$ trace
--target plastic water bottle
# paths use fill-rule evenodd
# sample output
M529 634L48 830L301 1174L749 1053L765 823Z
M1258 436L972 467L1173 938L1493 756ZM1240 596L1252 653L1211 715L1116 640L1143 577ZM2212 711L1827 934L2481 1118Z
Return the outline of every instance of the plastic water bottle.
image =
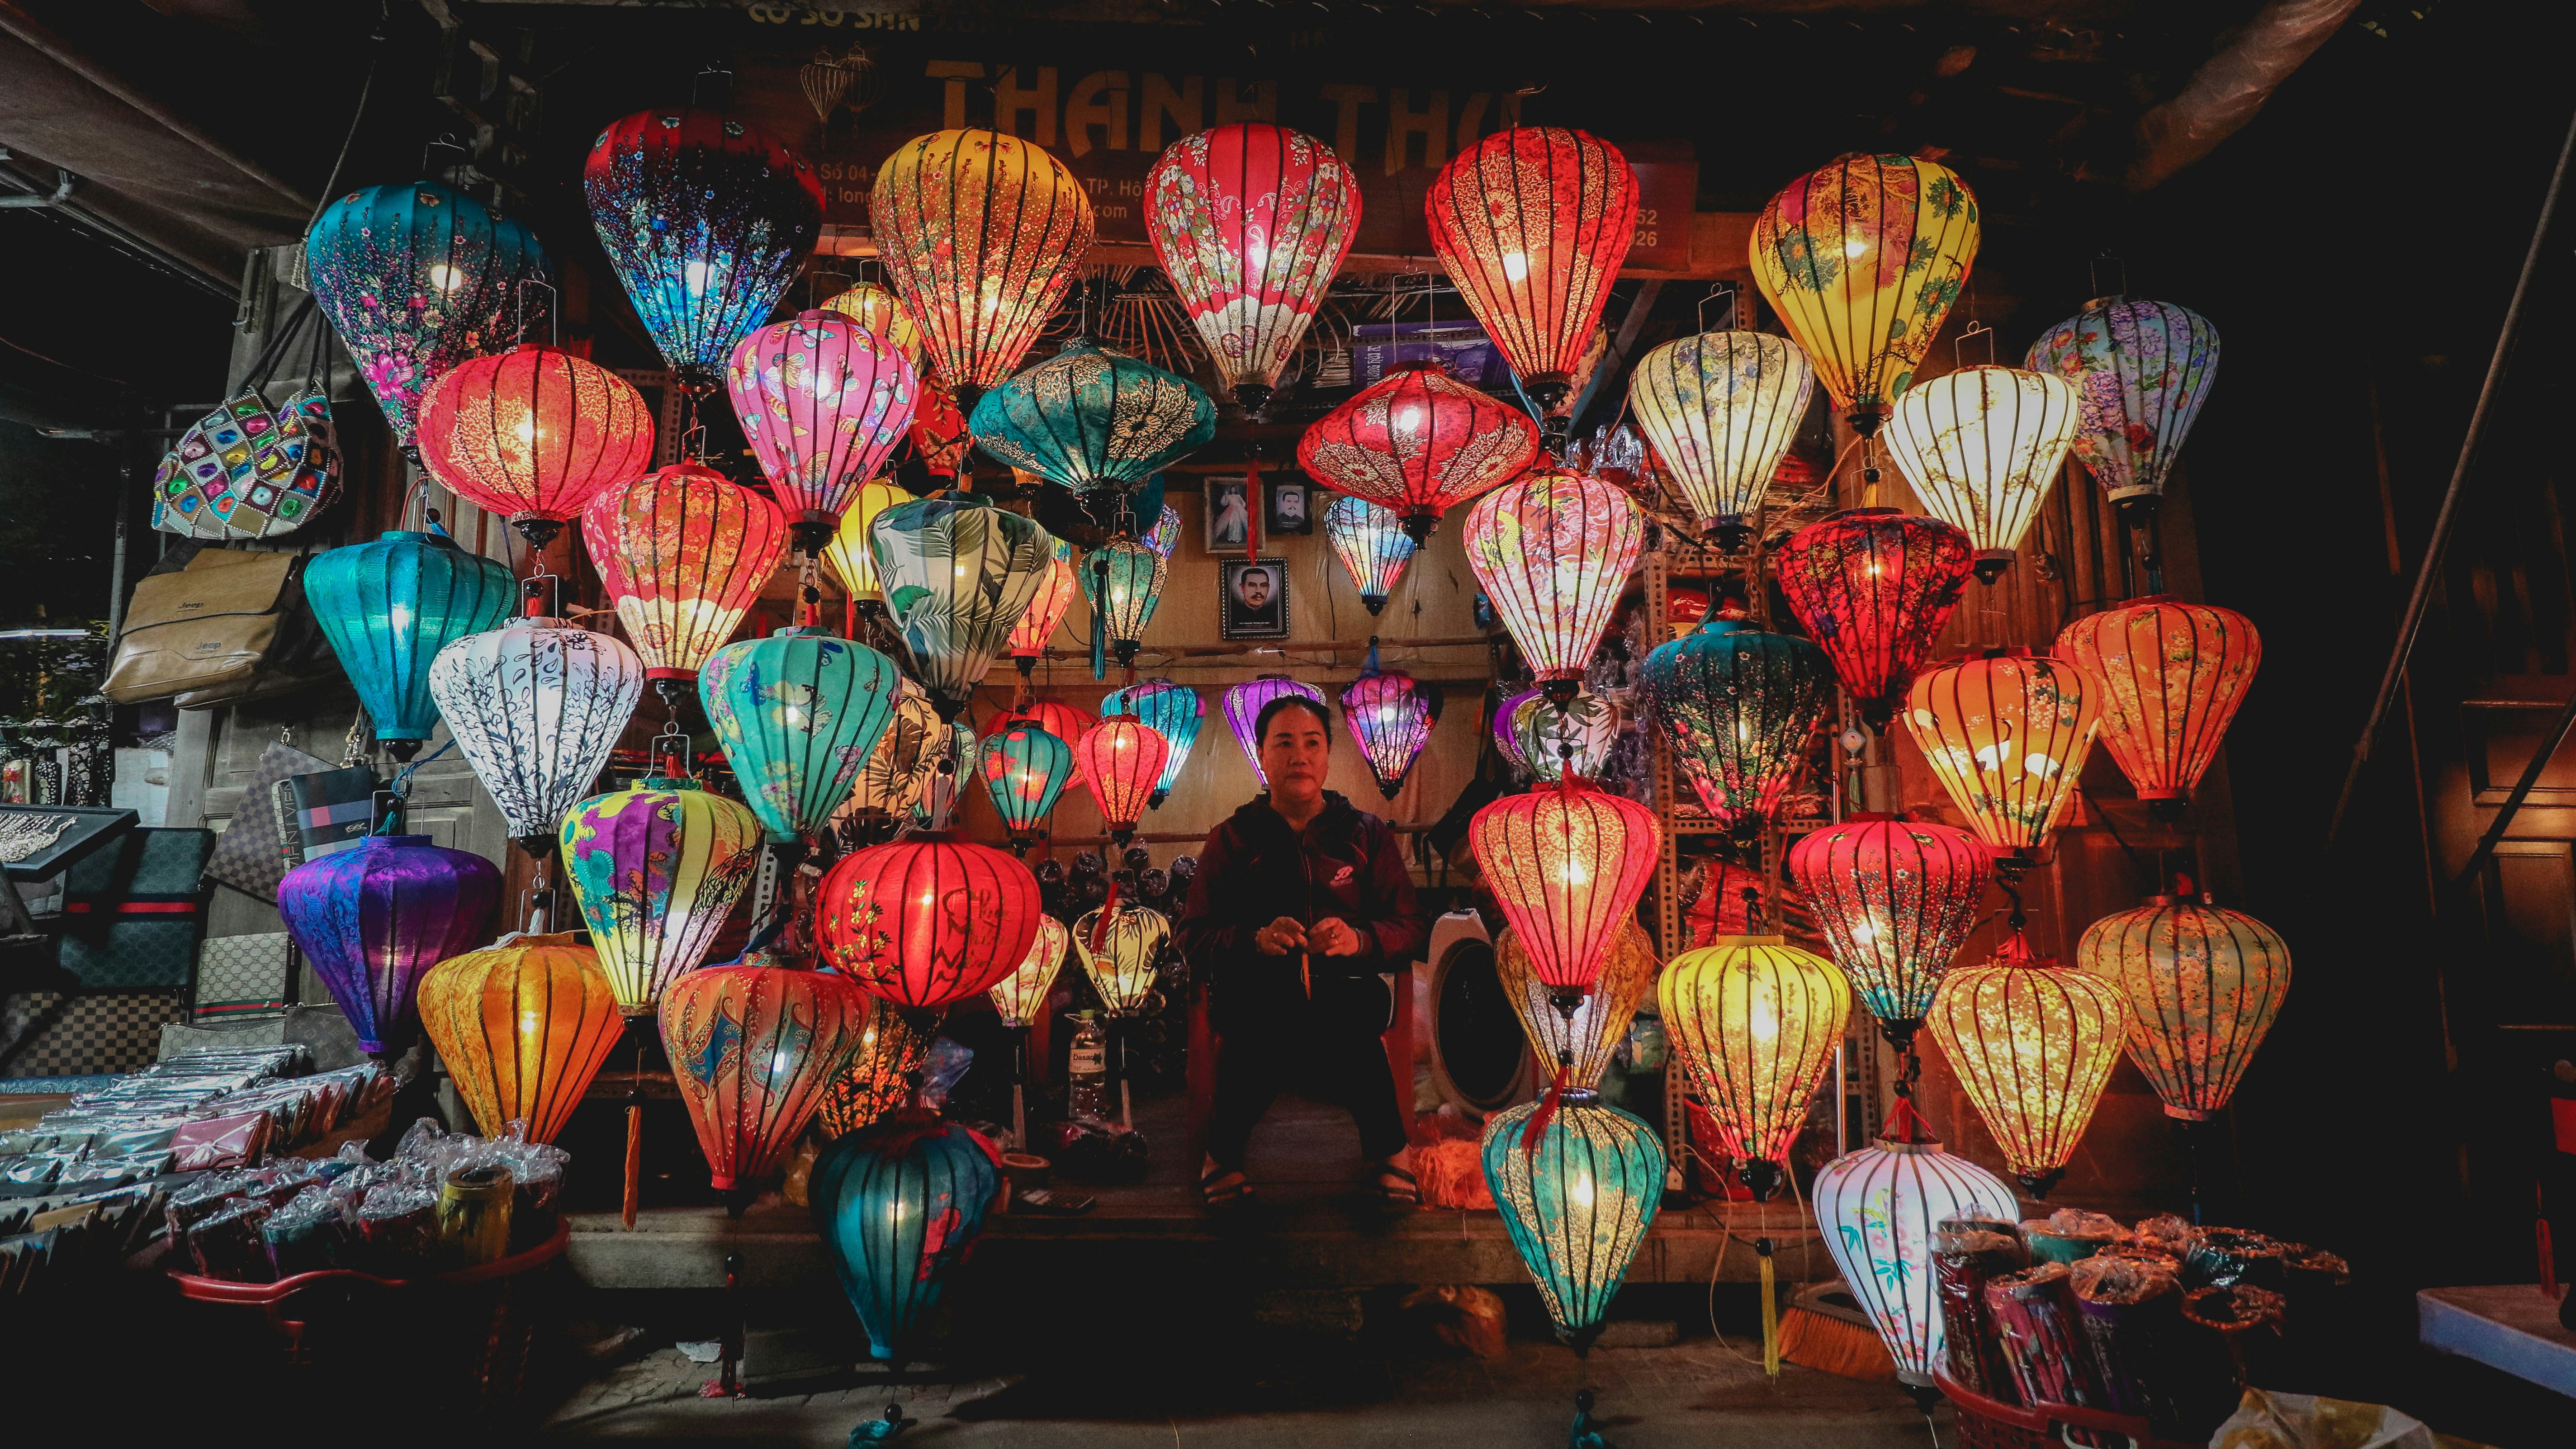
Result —
M1069 1115L1075 1119L1106 1120L1107 1056L1107 1038L1104 1025L1094 1012L1087 1010L1073 1014L1078 1026L1068 1051Z

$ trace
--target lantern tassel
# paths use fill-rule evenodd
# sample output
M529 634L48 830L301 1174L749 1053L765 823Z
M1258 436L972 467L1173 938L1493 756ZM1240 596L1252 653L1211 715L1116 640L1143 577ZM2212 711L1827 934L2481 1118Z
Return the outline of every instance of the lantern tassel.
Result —
M1107 894L1094 922L1089 949L1096 954L1106 950L1106 937L1110 922L1119 909L1119 882L1114 874L1109 880Z
M1763 1337L1763 1368L1766 1376L1776 1380L1781 1373L1782 1352L1775 1284L1775 1262L1772 1240L1766 1236L1757 1239L1754 1245L1759 1259L1761 1324Z
M640 1103L632 1103L627 1107L626 1140L621 1218L624 1229L631 1232L635 1227L640 1206L640 1181L642 1146L642 1107Z
M1090 667L1094 680L1101 680L1106 678L1106 638L1105 615L1096 603L1093 612L1090 651Z
M1549 1089L1523 1128L1519 1146L1526 1159L1533 1159L1548 1127L1560 1106L1570 1073L1570 1053L1560 1053L1560 1062Z

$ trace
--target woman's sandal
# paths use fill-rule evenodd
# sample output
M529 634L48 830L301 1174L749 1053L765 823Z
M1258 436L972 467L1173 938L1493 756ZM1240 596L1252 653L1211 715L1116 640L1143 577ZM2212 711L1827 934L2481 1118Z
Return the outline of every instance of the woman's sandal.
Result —
M1256 1196L1255 1191L1239 1169L1221 1169L1203 1175L1199 1183L1204 1207L1211 1212L1227 1211L1249 1205Z
M1377 1170L1376 1191L1382 1204L1391 1209L1402 1208L1407 1209L1420 1207L1419 1185L1415 1174L1404 1168L1381 1164Z

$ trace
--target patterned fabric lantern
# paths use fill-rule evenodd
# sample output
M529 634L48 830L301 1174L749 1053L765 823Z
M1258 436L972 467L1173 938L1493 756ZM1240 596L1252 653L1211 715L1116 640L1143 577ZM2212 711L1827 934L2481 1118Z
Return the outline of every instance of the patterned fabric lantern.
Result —
M1179 542L1182 525L1181 515L1175 507L1167 503L1162 506L1154 523L1140 538L1145 545L1168 560Z
M960 390L981 391L1011 374L1074 280L1093 240L1094 214L1082 185L1061 162L1032 143L986 130L960 129L923 135L897 148L876 171L870 213L886 277L921 330L936 374Z
M701 965L725 918L748 884L759 853L761 826L751 809L701 789L689 778L652 774L629 788L582 801L564 820L560 834L566 877L622 1011L631 1016L650 1013L670 983Z
M865 1129L917 1101L919 1076L925 1069L945 1019L945 1010L903 1010L872 996L861 997L866 1013L858 1048L826 1089L817 1120L826 1139L837 1139Z
M529 617L451 642L438 653L428 673L428 689L465 758L504 816L510 834L531 856L552 853L560 823L598 776L634 711L644 683L644 663L624 642L556 618Z
M1574 378L1635 232L1638 184L1634 171L1616 148L1578 129L1515 126L1486 136L1454 157L1426 188L1425 207L1433 247L1445 271L1552 426L1562 428Z
M1907 1052L1945 970L1975 924L1979 905L1993 871L1989 855L1970 833L1939 823L1910 822L1891 815L1857 814L1801 838L1787 853L1786 868L1812 912L1836 961L1857 988L1863 1003L1893 1046Z
M1514 766L1544 782L1557 782L1568 769L1578 778L1596 778L1619 737L1618 713L1609 703L1585 691L1561 707L1535 688L1508 696L1497 711L1493 733L1504 755Z
M1112 1019L1136 1016L1147 1010L1163 952L1171 937L1170 922L1160 913L1143 907L1096 908L1079 919L1072 929L1074 947L1087 976Z
M1215 405L1193 382L1150 364L1078 338L1056 356L1006 380L982 397L969 418L975 442L992 458L1084 494L1100 489L1130 491L1168 464L1214 439Z
M949 388L933 374L924 373L925 380L908 437L928 473L937 478L956 479L973 442L966 418Z
M1851 983L1829 960L1787 945L1779 935L1733 936L1675 957L1657 983L1658 1004L1668 1032L1727 1149L1737 1160L1746 1184L1764 1201L1776 1190L1813 1096L1842 1041L1851 1005Z
M1131 665L1155 610L1168 576L1168 559L1134 539L1120 537L1087 554L1077 569L1094 614L1094 678L1103 676L1100 650L1104 644L1113 649L1121 666Z
M1425 690L1410 675L1400 672L1364 673L1341 693L1345 724L1386 800L1394 800L1426 745L1434 723Z
M1772 818L1805 763L1808 741L1834 707L1833 673L1823 652L1806 639L1760 631L1745 620L1712 616L1689 638L1657 646L1645 659L1641 678L1665 737L1703 807L1720 825L1745 829Z
M1256 780L1263 792L1268 790L1267 778L1260 761L1260 744L1257 734L1259 717L1268 704L1283 695L1297 694L1313 701L1320 709L1326 702L1321 690L1284 675L1266 674L1228 689L1223 698L1223 710L1231 730L1246 756Z
M1967 533L1936 519L1902 514L1886 507L1842 510L1791 535L1775 556L1776 579L1803 628L1825 651L1843 685L1872 727L1882 729L1953 609L1971 571L1974 549Z
M2076 951L2078 969L2119 986L2132 1012L2127 1054L2158 1092L2168 1115L2189 1121L2206 1120L2226 1106L2252 1057L2275 1020L2290 984L2291 960L2285 942L2273 929L2240 912L2160 895L2147 906L2102 917L2084 932Z
M791 843L820 832L851 789L893 716L900 693L898 669L885 655L815 628L785 628L766 639L727 645L708 658L699 685L708 720L750 807L772 842Z
M847 855L824 876L817 897L817 927L823 959L871 994L901 1007L927 1010L982 993L1025 960L1042 914L1037 881L1024 864L1007 853L964 841L943 832L921 832Z
M2056 375L2075 387L2080 399L2075 453L2097 477L2124 517L2152 516L2180 450L2215 380L2220 351L2219 336L2206 318L2178 305L2114 296L2093 300L2083 311L2045 332L2031 347L2024 363L2030 370Z
M753 331L733 349L725 383L744 434L803 552L815 553L830 539L861 486L884 471L890 455L907 434L920 386L913 366L892 343L836 312L816 310Z
M1013 720L1001 726L983 743L979 769L1015 852L1022 854L1047 829L1047 822L1074 769L1074 749L1060 737L1032 722Z
M944 728L926 694L909 678L901 681L889 724L861 769L849 798L835 820L857 815L879 820L906 814L921 795L939 760L937 745Z
M1169 756L1169 744L1159 733L1132 715L1117 715L1104 719L1073 743L1081 780L1091 792L1114 844L1126 846L1160 779Z
M1778 314L1858 433L1874 434L1892 401L1907 389L1969 273L1981 237L1977 201L1955 172L1934 162L1893 155L1856 157L1834 162L1791 183L1758 215L1749 244L1755 285Z
M2027 941L2017 932L1987 965L1955 968L1944 977L1926 1020L1948 1061L2024 1187L2043 1200L2056 1185L2094 1110L2130 1025L2130 1011L2117 985L2032 957Z
M1522 1103L1487 1120L1481 1150L1485 1177L1516 1250L1542 1294L1559 1338L1580 1350L1598 1336L1604 1315L1660 1206L1668 1167L1657 1131L1629 1114L1602 1104L1590 1089L1568 1089L1532 1135L1532 1119L1547 1108L1543 1103Z
M2060 631L2058 652L2104 683L2101 737L2140 797L2161 815L2176 816L2211 763L2261 661L2260 634L2246 617L2226 608L2150 597L2075 620Z
M1015 723L1032 722L1070 746L1100 721L1100 716L1074 705L1054 700L1033 700L994 715L990 728L997 731ZM1081 773L1077 764L1075 774Z
M1764 497L1807 412L1815 376L1803 353L1784 338L1756 332L1728 331L1699 334L1659 346L1641 358L1630 381L1629 398L1638 423L1666 472L1679 486L1703 533L1717 537L1729 551L1743 548Z
M869 531L875 517L888 506L911 501L912 495L900 486L883 478L862 482L841 514L832 538L821 546L824 561L862 613L883 614L884 601L869 541Z
M911 807L910 819L915 826L930 829L946 829L950 825L965 779L981 755L981 738L963 717L944 726L944 745L935 737L931 748L938 754L923 790Z
M1884 433L1887 449L1929 514L1966 532L1977 552L1975 571L1981 582L1992 585L2003 573L2057 478L2077 427L2075 390L2052 375L1989 365L1964 368L1914 386L1898 398Z
M1332 489L1397 512L1407 535L1418 543L1428 538L1443 512L1495 489L1530 466L1540 447L1539 432L1525 414L1428 365L1404 365L1311 424L1301 438L1296 454L1301 470Z
M1373 616L1381 614L1395 585L1419 546L1403 531L1402 522L1392 511L1359 497L1346 495L1335 498L1325 511L1326 536L1360 594L1361 602Z
M359 372L366 378L399 445L415 457L414 432L422 393L465 359L502 351L515 342L521 324L520 284L551 282L552 268L535 238L518 222L443 184L425 181L360 189L327 206L304 238L309 285Z
M1157 810L1174 788L1194 746L1204 720L1204 706L1197 692L1165 678L1151 678L1103 696L1102 711L1106 714L1133 714L1163 737L1168 747L1166 762L1147 804Z
M499 1138L513 1121L524 1122L527 1141L551 1143L622 1036L622 1025L613 992L594 952L578 933L518 936L505 944L450 957L424 974L417 995L426 1032L483 1136Z
M698 463L681 462L599 495L582 513L582 536L620 620L653 680L687 682L731 635L776 568L787 543L786 523L775 503Z
M2067 661L2012 648L1958 659L1922 673L1909 692L1904 718L1910 736L1978 836L2009 873L2035 859L2070 802L2099 722L2101 684Z
M997 1156L985 1140L964 1126L898 1117L873 1130L839 1138L817 1158L807 1188L815 1223L878 1360L893 1361L920 1314L935 1306L949 1270L963 1262L977 1241L984 1219L1001 1197L1002 1179Z
M822 303L824 309L849 317L900 352L919 376L925 371L926 359L921 332L892 289L873 283L863 283L847 289Z
M617 373L550 346L522 345L511 352L468 360L435 379L419 403L418 442L422 463L444 486L481 507L503 515L539 550L599 492L649 471L654 445L653 419L640 392Z
M429 685L430 668L441 650L457 639L497 628L511 614L518 592L508 568L498 561L466 553L443 534L389 530L375 542L331 550L313 557L304 570L304 588L317 622L354 686L377 739L398 759L409 760L440 723Z
M1469 842L1485 880L1531 957L1532 969L1561 1013L1570 1013L1590 987L1623 921L1629 920L1660 856L1661 834L1652 812L1642 805L1574 780L1488 803L1470 819Z
M1046 1001L1072 940L1068 928L1051 915L1041 915L1029 954L1012 973L990 988L990 995L1003 1026L1023 1027L1038 1019L1046 1009Z
M774 134L721 111L701 109L639 111L612 124L595 139L584 168L584 192L599 239L636 312L673 371L692 389L710 390L720 381L737 342L762 325L819 240L824 196L812 167Z
M1024 679L1033 676L1035 665L1043 656L1072 601L1083 591L1071 543L1064 539L1054 539L1045 577L1028 608L1009 633L1006 645Z
M1942 1353L1946 1336L1932 1257L1936 1225L1955 1215L2018 1222L2020 1207L2010 1186L1980 1166L1945 1153L1938 1142L1912 1142L1884 1138L1875 1145L1834 1159L1818 1172L1811 1192L1817 1220L1833 1263L1873 1323L1895 1364L1898 1378L1924 1405L1932 1402L1932 1367Z
M851 981L834 973L734 962L695 970L674 981L663 994L657 1013L661 1039L717 1190L733 1195L736 1214L754 1186L773 1174L820 1107L825 1089L859 1048L868 1001Z
M1468 563L1547 696L1562 703L1576 693L1639 555L1643 540L1643 517L1635 504L1613 485L1582 474L1555 469L1536 471L1481 498L1468 513L1465 540Z
M1580 1089L1595 1089L1619 1045L1625 1040L1638 1007L1653 988L1661 967L1645 928L1632 920L1622 923L1592 992L1568 1019L1551 1006L1549 988L1537 978L1516 934L1507 927L1494 941L1495 971L1515 1010L1534 1054L1545 1063L1565 1063L1564 1086Z
M1362 209L1356 177L1330 147L1306 134L1264 122L1228 124L1185 137L1166 148L1147 176L1147 229L1160 265L1200 333L1220 375L1249 412L1260 412L1354 240Z
M500 873L479 855L435 846L426 835L369 835L355 847L322 856L287 872L279 887L278 906L291 936L348 1020L363 1052L380 1053L412 1009L418 981L432 966L481 944L500 896Z
M885 509L871 525L871 547L890 612L918 678L943 720L954 720L1046 581L1055 542L1035 521L995 508L988 497L945 492Z

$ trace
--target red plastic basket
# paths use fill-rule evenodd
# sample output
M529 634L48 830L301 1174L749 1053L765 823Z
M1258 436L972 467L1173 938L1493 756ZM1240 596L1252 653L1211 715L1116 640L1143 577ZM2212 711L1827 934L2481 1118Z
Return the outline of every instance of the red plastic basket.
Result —
M2090 1449L2126 1442L2130 1449L2204 1449L2204 1447L2155 1437L2147 1420L2074 1405L2047 1403L2032 1406L2008 1405L1978 1394L1949 1379L1936 1363L1932 1371L1937 1388L1953 1403L1960 1435L1968 1449ZM2069 1435L2069 1429L2091 1432Z

